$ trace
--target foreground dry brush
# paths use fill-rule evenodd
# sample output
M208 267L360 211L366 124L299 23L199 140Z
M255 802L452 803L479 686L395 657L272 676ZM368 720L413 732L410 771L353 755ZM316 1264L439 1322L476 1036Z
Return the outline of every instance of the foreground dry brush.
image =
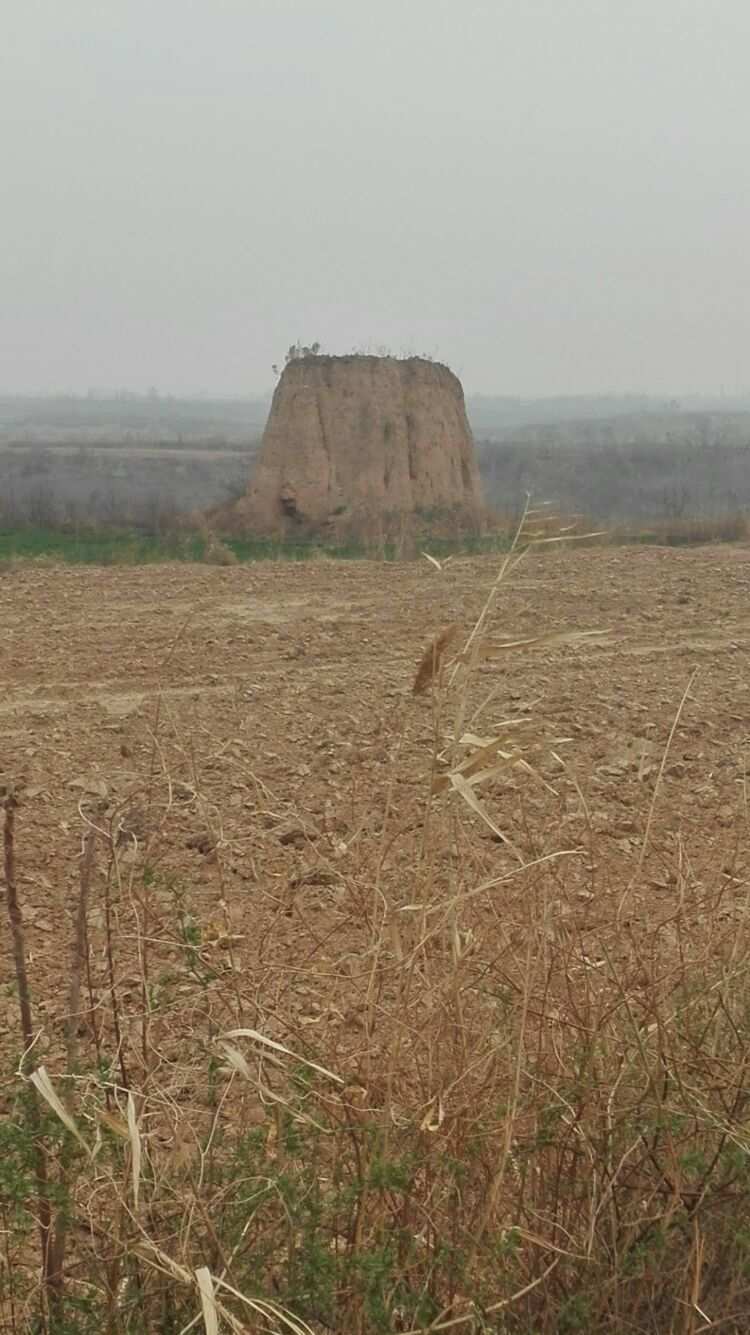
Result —
M638 853L618 867L604 854L574 761L554 750L532 763L533 712L486 733L487 689L477 665L512 655L518 644L498 631L503 581L530 543L549 539L549 521L530 512L469 636L436 628L413 685L391 717L389 775L377 827L363 828L342 863L334 831L314 876L335 907L336 929L323 939L297 902L298 885L282 886L269 930L255 931L251 906L241 932L222 893L222 813L174 780L156 727L152 766L138 804L81 803L80 890L73 911L66 1024L50 1034L34 1017L41 985L25 944L19 873L24 863L24 791L3 790L5 882L21 1019L18 1069L0 1128L1 1322L4 1331L94 1332L273 1331L357 1333L446 1331L547 1335L557 1332L742 1332L750 1325L748 873L744 806L721 864L684 845L659 819L663 762L644 785ZM174 806L184 799L200 811L218 888L212 918L198 912L189 886L169 869ZM414 774L407 740L429 711L433 744ZM291 914L299 915L298 953L292 960L275 929ZM554 637L564 663L598 627ZM682 682L674 712L697 708L693 682ZM305 1014L290 1005L290 989L305 993ZM258 813L275 800L257 784ZM551 645L541 632L523 648Z

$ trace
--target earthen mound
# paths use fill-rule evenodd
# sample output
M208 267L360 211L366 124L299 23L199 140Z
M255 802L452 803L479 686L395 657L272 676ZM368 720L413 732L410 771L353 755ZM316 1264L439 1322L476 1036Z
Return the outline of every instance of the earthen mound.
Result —
M481 487L461 384L448 367L419 358L403 359L357 355L337 357L316 355L293 360L285 368L277 386L254 473L247 494L234 506L233 526L260 534L288 535L302 532L363 531L374 522L414 517L437 521L449 517L454 530L477 531L482 521Z

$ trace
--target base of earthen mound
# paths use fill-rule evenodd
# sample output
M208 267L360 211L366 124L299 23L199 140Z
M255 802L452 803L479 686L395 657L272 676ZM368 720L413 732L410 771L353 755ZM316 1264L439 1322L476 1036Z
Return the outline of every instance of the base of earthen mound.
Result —
M316 536L335 541L389 542L405 531L444 530L447 536L481 532L485 520L478 469L461 384L448 367L419 358L354 356L342 357L314 356L296 359L286 367L277 386L253 477L244 498L212 514L212 522L224 531L285 538Z

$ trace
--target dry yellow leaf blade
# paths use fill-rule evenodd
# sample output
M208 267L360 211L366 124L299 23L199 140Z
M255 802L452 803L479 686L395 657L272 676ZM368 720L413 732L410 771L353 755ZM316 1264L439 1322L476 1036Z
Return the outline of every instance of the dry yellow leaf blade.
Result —
M131 1168L134 1209L138 1210L142 1157L142 1146L140 1132L138 1125L136 1107L132 1092L128 1091L127 1114L128 1135L131 1152Z
M228 1031L219 1037L224 1039L241 1038L249 1038L263 1046L289 1057L305 1065L337 1083L344 1084L342 1078L324 1067L294 1052L282 1044L270 1038L251 1028L241 1028Z
M196 1269L195 1274L200 1296L204 1323L206 1335L219 1335L219 1322L213 1280L209 1269L204 1266Z
M65 1107L54 1088L45 1067L41 1066L30 1074L29 1080L52 1109L60 1120L80 1144L88 1156L92 1157L90 1148L81 1134L73 1118Z
M476 795L468 781L460 774L453 772L449 777L452 786L464 799L468 805L505 845L519 861L523 862L522 856L505 833L498 827Z
M598 630L563 632L512 640L500 641L488 641L481 645L478 652L481 658L488 658L500 655L509 651L530 648L548 648L579 644L589 642L594 642L611 633L609 629Z
M443 1102L441 1096L438 1095L430 1101L429 1105L420 1125L420 1130L432 1133L437 1132L442 1125L445 1117L445 1111Z

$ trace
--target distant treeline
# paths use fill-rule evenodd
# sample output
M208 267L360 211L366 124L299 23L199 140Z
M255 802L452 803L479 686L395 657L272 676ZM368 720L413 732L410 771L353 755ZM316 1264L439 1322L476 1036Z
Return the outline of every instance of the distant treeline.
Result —
M268 400L217 400L163 398L157 395L148 396L123 395L104 399L81 397L0 397L0 442L52 443L202 443L225 444L244 443L256 438L262 433L268 410Z
M247 449L197 449L193 442L183 447L147 445L140 441L133 446L107 444L104 448L85 445L51 448L33 444L17 447L0 445L0 528L13 529L26 524L47 527L89 524L132 525L149 532L163 533L173 525L178 515L220 504L244 491L251 468L252 452Z
M750 446L692 441L562 445L484 441L477 446L485 498L492 509L505 516L517 514L529 492L538 500L549 500L562 510L609 523L647 524L691 518L716 518L750 510ZM252 470L253 450L228 450L93 448L46 449L31 445L21 448L0 448L0 529L29 522L46 525L78 523L90 519L105 523L133 523L149 530L164 531L178 514L214 506L242 493Z
M522 442L480 442L477 451L487 504L502 513L515 513L529 492L538 499L549 499L565 511L579 512L595 519L637 522L720 516L750 509L750 445L677 441L652 443L551 445Z
M0 442L15 439L30 441L80 440L116 442L134 439L172 441L219 438L228 443L248 440L261 434L270 408L271 392L248 399L182 398L161 395L156 391L139 395L125 391L107 396L0 396ZM503 438L514 429L605 430L620 418L662 417L671 429L680 430L686 415L750 413L750 397L669 399L637 395L576 395L541 398L472 394L466 400L468 416L476 437Z
M486 501L503 516L517 513L528 493L594 520L638 525L750 513L750 413L737 401L721 409L705 400L700 409L625 396L536 400L473 397L468 400ZM245 490L269 406L265 400L173 400L148 395L109 398L0 398L0 528L24 524L76 524L90 519L105 523L125 522L162 530L180 513L216 506Z

